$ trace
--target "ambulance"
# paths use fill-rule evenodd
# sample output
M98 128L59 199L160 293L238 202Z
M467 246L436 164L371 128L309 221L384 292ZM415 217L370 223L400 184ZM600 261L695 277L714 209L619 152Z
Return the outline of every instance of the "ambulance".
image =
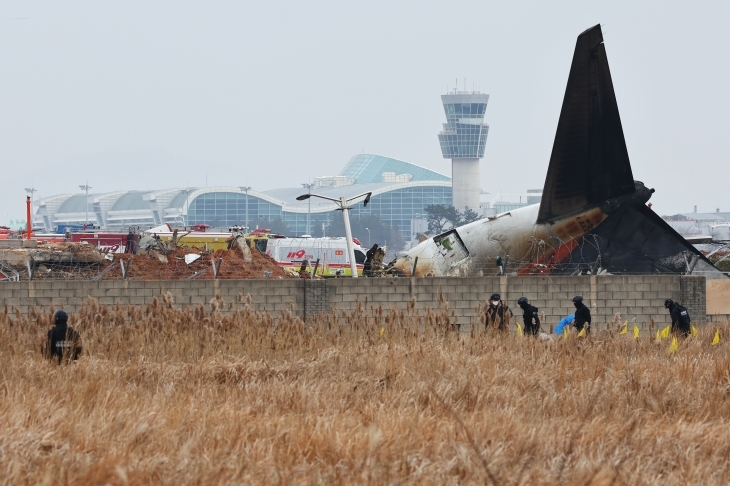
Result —
M314 269L317 260L319 260L315 274L324 277L343 277L352 276L347 247L346 237L327 237L319 238L299 237L297 238L273 238L268 240L266 246L266 253L274 259L280 266L293 268L299 270L304 260L308 260L310 271ZM353 238L355 258L358 275L362 275L363 267L366 257L366 251L357 239Z

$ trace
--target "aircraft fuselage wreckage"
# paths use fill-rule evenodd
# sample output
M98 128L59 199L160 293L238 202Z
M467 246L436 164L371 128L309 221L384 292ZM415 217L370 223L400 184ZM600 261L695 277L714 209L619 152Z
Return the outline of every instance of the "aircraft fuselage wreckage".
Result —
M685 274L691 273L717 278L725 277L706 258L646 205L654 190L646 188L642 182L634 181L612 82L600 25L596 25L578 36L552 152L541 203L504 213L459 227L428 239L407 252L394 263L395 272L403 276L496 275L498 257L506 267L505 272L521 275L632 274L666 273Z

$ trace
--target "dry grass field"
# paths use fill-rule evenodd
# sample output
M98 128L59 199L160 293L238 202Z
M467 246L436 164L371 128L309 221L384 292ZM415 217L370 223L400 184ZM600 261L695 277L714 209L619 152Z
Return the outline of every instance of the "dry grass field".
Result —
M252 312L244 302L229 304L218 301L187 311L175 310L165 296L154 306L106 308L91 300L70 321L84 339L84 355L78 362L59 366L45 361L39 351L53 312L24 316L0 310L0 355L3 361L0 394L0 483L5 484L410 484L728 484L730 477L730 344L728 323L721 326L722 343L710 345L715 327L701 329L699 335L680 342L679 351L669 355L667 339L658 344L649 332L636 339L607 329L586 339L572 338L551 343L509 335L451 332L446 308L424 314L363 308L351 315L324 316L306 326L288 314L274 318ZM218 310L231 304L236 313L224 314Z

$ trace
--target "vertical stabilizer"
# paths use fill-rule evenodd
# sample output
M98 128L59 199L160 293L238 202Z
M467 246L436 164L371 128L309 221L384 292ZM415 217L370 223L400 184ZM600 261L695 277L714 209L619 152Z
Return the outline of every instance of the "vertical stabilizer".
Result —
M600 25L596 25L578 36L544 188L537 223L543 223L576 213L601 203L608 199L635 192L635 186L612 82Z

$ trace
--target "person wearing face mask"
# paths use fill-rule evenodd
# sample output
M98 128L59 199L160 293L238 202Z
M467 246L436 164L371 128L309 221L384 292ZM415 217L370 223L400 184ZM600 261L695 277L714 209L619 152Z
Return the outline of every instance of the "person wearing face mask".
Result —
M576 328L577 332L581 332L585 326L587 333L590 333L591 316L589 308L583 303L583 296L577 295L572 299L575 307L576 308L574 325Z
M540 320L538 314L538 308L529 304L528 299L523 296L517 302L523 311L524 333L527 334L537 336L540 331Z
M500 331L506 331L508 328L509 321L513 314L507 305L502 301L499 294L492 294L489 299L489 303L486 310L485 321L485 329L488 329L490 325L497 328Z

